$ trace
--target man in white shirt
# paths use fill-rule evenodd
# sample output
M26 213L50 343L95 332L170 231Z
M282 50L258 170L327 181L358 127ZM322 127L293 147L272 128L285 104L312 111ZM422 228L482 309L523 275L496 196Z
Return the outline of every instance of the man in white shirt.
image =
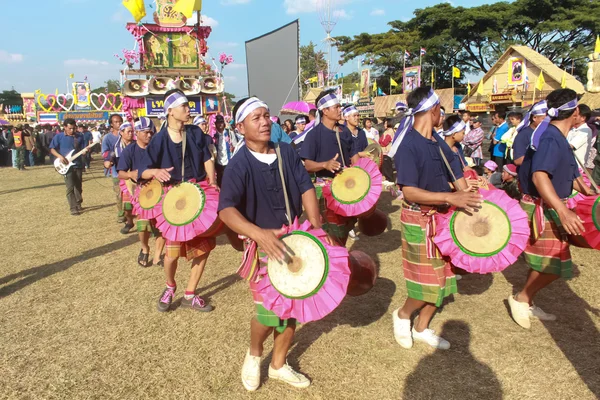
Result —
M372 121L369 117L364 120L364 130L367 137L367 139L369 139L374 140L377 144L379 141L379 133L372 125Z
M462 112L461 117L463 121L466 125L465 130L465 135L469 133L471 129L471 113L468 111L463 111L463 114Z
M228 129L225 129L226 124L222 115L217 115L215 121L216 132L214 136L216 147L216 165L217 183L220 188L224 171L234 153L234 151L237 145L238 141L237 135Z
M98 128L97 126L92 128L91 132L93 140L93 141L97 143L97 144L92 147L92 152L95 153L101 152L100 151L101 133Z
M579 115L576 120L576 123L568 134L567 139L572 148L575 150L575 154L578 160L584 165L587 163L591 152L593 137L591 128L587 124L587 122L591 116L591 110L586 104L578 104L579 111ZM577 165L581 168L583 166Z

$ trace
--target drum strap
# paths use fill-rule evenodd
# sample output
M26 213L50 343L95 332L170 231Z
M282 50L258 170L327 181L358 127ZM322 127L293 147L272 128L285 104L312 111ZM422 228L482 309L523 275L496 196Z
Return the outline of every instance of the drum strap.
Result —
M442 148L441 147L439 148L440 154L453 180L454 183L455 181L456 183L457 179L444 153L443 152Z
M596 193L600 193L598 187L595 182L592 178L587 170L584 165L576 154L574 149L571 149L574 156L577 162L580 167L584 172L584 173L590 182L590 183L596 192Z
M280 149L279 143L275 143L275 149L277 157L278 163L278 167L282 184L282 188L283 190L286 208L286 216L288 221L288 225L292 224L290 206L287 189L285 181L284 173L283 168L283 162Z
M340 155L343 167L346 168L345 161L344 153L341 144L339 128L337 127L335 127L336 137L340 153Z
M182 182L184 181L185 177L184 171L185 167L185 163L186 145L186 130L184 126L184 129L182 133L182 159L181 178Z

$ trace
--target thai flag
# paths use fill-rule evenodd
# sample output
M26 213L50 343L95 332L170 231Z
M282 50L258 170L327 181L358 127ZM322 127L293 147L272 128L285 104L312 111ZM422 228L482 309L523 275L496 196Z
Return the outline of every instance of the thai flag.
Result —
M420 55L423 56L426 54L426 49L424 48L420 48Z
M525 88L525 92L527 92L529 87L529 80L528 75L525 75L525 85L524 83Z
M58 114L54 113L40 113L38 119L40 124L54 124L58 123Z
M411 58L410 57L411 55L410 54L406 49L405 52L405 59Z

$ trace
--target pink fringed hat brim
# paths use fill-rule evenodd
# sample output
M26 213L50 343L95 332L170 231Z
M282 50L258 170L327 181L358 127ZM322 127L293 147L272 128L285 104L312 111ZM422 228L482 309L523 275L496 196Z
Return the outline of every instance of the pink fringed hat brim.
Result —
M474 256L466 253L454 242L450 229L450 218L457 209L452 209L446 214L435 214L437 225L437 229L434 241L441 253L451 259L452 264L469 272L483 274L494 272L499 272L516 262L518 257L524 250L528 242L530 231L527 215L516 200L512 199L501 190L480 190L479 193L487 200L502 208L507 214L511 224L511 236L507 245L497 254L490 256Z
M341 302L346 295L348 285L350 280L349 255L346 247L331 246L325 241L326 233L322 230L311 229L311 224L307 221L300 225L296 219L292 225L284 228L287 234L294 231L304 231L318 238L326 249L329 259L329 271L326 281L316 294L306 299L290 299L280 294L271 284L265 267L261 269L260 274L264 276L257 285L258 293L263 297L263 306L267 309L272 311L282 319L294 318L302 323L318 320L323 318L334 310Z
M159 202L151 209L144 209L140 206L139 201L139 197L142 186L138 185L136 189L134 198L132 202L132 213L138 217L143 220L151 220L156 218L162 214L162 203L164 196L168 191L169 187L163 185L163 194Z
M587 198L588 197L584 195L579 192L575 191L573 192L577 193L572 197L567 198L567 207L570 209L575 209L580 201L581 201ZM589 187L591 184L589 180L586 175L580 167L579 170L585 184Z
M579 202L576 209L576 213L583 222L583 224L585 231L582 235L591 248L598 250L600 250L600 231L597 225L594 221L594 217L592 213L594 212L594 207L600 196L586 196L581 200Z
M156 218L157 223L156 225L162 234L164 238L172 241L185 242L194 239L208 230L215 222L218 216L218 211L219 193L216 189L205 182L196 183L204 192L206 197L204 207L200 215L193 221L189 224L182 226L175 226L170 224L164 217L162 211ZM162 208L162 200L161 202L161 210Z
M371 176L371 187L369 193L360 202L353 204L344 204L335 199L331 191L331 183L323 187L323 194L326 200L327 208L336 214L347 217L353 217L362 215L372 209L377 203L382 191L382 175L377 166L373 161L367 158L360 158L358 162L354 164L351 168L358 167L366 171Z

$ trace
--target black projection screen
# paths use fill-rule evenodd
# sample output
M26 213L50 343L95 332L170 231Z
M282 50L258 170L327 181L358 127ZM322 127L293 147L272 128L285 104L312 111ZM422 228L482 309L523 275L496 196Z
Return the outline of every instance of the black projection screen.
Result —
M281 108L286 102L298 101L300 88L298 80L299 66L299 19L284 26L254 39L246 41L245 45L249 95L258 97L269 105L272 115L278 115Z

